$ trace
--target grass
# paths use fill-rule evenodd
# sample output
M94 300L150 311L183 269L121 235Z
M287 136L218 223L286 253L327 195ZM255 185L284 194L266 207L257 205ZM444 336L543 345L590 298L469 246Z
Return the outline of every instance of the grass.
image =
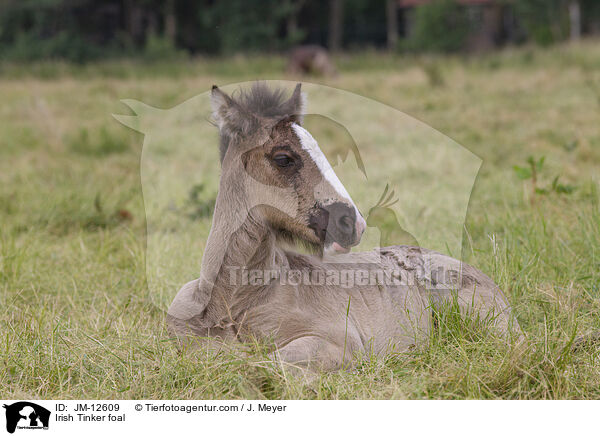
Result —
M451 307L441 311L430 346L407 355L365 361L354 371L320 375L313 383L304 386L280 368L269 365L259 344L250 345L247 357L225 351L215 356L174 347L165 330L165 314L148 289L145 272L146 225L139 173L142 136L117 124L109 114L125 112L119 98L134 98L159 107L172 107L216 84L282 76L283 61L275 58L203 60L151 66L132 63L111 63L82 66L46 63L32 66L4 65L0 69L1 108L0 133L0 397L6 398L345 399L423 398L600 399L600 359L598 345L572 347L576 335L600 331L600 201L598 170L600 163L600 46L594 41L545 49L526 48L471 58L449 57L403 58L363 52L338 58L339 77L314 80L379 100L422 120L482 157L484 163L471 199L463 246L464 258L487 273L504 289L528 338L525 345L513 348L486 334L474 320L460 318ZM552 192L533 194L528 180L520 180L513 167L526 166L529 155L546 160L538 176L539 186L550 186L555 176L576 190L569 193ZM201 238L210 226L209 208L214 184L191 193L183 213L195 216Z

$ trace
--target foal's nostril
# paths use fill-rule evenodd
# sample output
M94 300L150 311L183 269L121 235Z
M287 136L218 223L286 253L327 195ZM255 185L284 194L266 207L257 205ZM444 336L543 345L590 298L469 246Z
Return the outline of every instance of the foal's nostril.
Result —
M361 236L358 231L362 229L357 219L357 214L359 220L364 223L364 219L356 213L356 209L345 203L339 202L335 202L327 205L315 207L311 215L309 222L309 226L315 233L320 240L327 244L336 243L342 247L348 248L357 244Z
M339 217L337 224L339 229L343 231L346 234L351 234L354 230L354 218L351 217L347 215L346 215Z

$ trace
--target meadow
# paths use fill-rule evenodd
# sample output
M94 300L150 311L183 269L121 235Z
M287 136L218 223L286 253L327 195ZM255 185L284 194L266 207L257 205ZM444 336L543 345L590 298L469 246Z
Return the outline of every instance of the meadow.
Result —
M312 77L306 79L378 100L428 124L482 158L483 164L471 197L462 246L465 260L483 270L497 282L509 299L528 340L523 345L509 345L449 308L440 314L429 346L409 354L362 362L355 370L322 375L305 385L280 367L269 363L260 344L249 344L246 356L226 352L211 357L199 350L180 350L167 335L164 310L149 292L146 277L146 218L139 173L143 136L119 124L110 114L127 112L119 99L135 99L167 109L217 85L257 79L285 79L283 58L261 56L150 63L115 61L82 66L53 62L26 65L0 64L0 398L57 399L517 399L600 399L600 343L578 340L600 331L600 43L594 40L548 48L523 47L479 56L405 56L368 52L340 55L336 60L340 74L332 78ZM189 210L203 235L210 229L211 197L199 192Z

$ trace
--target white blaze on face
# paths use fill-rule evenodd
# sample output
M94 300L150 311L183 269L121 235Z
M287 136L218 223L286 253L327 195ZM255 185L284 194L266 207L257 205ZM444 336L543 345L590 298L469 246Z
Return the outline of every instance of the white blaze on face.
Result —
M292 127L299 139L302 147L314 161L324 180L315 187L315 198L320 201L323 207L335 202L344 202L354 208L356 220L355 225L356 233L359 239L366 227L366 223L352 199L332 168L316 141L308 131L297 124L293 123ZM348 252L349 248L343 247L336 242L331 242L324 248L324 255L328 256L331 254Z
M361 216L358 210L347 191L339 179L315 140L307 130L297 124L293 123L292 126L300 141L302 147L309 155L313 160L319 169L325 181L327 181L340 197L340 200L344 200L355 208L356 216Z

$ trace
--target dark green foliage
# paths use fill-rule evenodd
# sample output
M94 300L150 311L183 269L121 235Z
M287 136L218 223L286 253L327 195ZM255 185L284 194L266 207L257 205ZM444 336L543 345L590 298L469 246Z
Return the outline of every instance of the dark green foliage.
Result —
M513 168L517 176L522 180L532 179L537 180L537 174L542 168L545 160L545 156L541 157L539 160L535 160L533 156L529 156L527 159L528 167L522 167L515 165Z
M216 2L208 15L216 28L221 52L230 53L244 50L253 51L265 50L270 51L284 49L301 39L302 34L286 35L280 31L286 17L294 11L292 3L288 1L272 0L233 0L226 2Z
M344 43L351 48L363 46L368 44L382 45L386 44L386 35L385 31L386 27L385 2L356 0L344 0ZM327 19L328 9L324 8L322 12Z
M5 48L4 56L9 59L25 62L40 59L48 59L57 58L64 59L78 63L82 63L100 57L102 51L97 47L88 45L80 36L64 31L47 39L41 38L33 32L29 32L19 33L15 39L12 46Z
M104 57L119 57L140 54L142 58L152 61L165 60L181 57L183 52L228 53L241 51L282 50L302 40L305 33L299 26L294 30L287 28L287 20L299 12L298 5L291 1L268 0L264 1L252 0L210 1L188 2L173 0L174 7L175 35L171 40L166 34L167 8L166 3L156 0L134 0L125 5L115 0L37 0L9 1L0 4L0 55L4 60L23 61L58 58L80 63Z
M530 180L532 193L530 199L532 203L535 201L536 195L547 195L551 193L560 194L571 194L578 188L574 185L564 184L559 182L560 176L556 175L548 187L540 187L539 176L543 168L545 160L545 155L536 160L532 155L527 158L527 166L522 167L517 165L513 166L513 169L518 178L522 180Z
M143 58L148 61L155 62L171 61L185 58L186 53L182 50L179 50L173 43L173 42L166 38L154 35L150 35L147 40L143 52Z
M58 58L80 63L110 55L117 51L124 52L126 45L116 27L118 10L115 10L115 1L105 1L79 0L75 1L61 0L8 0L0 3L0 57L17 61Z
M595 26L597 32L597 27L600 22L600 2L597 0L579 0L582 13L582 19L583 31L593 31Z
M539 44L546 45L565 39L568 34L569 26L566 0L521 0L515 3L515 11L518 18L529 38Z
M191 54L227 54L241 52L281 52L297 44L312 44L327 45L330 28L330 4L314 0L199 0L192 2L181 0L128 0L3 0L0 4L0 59L19 62L47 59L62 59L77 63L85 63L99 59L137 56L148 61L169 60ZM468 33L480 24L476 15L469 14L469 7L477 10L478 6L461 6L454 0L436 0L424 5L398 12L400 40L399 47L419 51L455 52L464 49ZM521 0L506 3L507 17L516 18L509 41L533 40L541 44L548 44L566 39L569 33L568 0ZM385 1L344 0L341 22L342 47L348 49L368 46L383 47L387 45L386 15ZM600 29L600 3L596 0L580 0L583 34L592 34ZM405 20L413 11L415 16L412 38L406 39L409 29Z
M469 30L469 22L466 9L456 3L452 0L435 0L417 8L415 14L414 32L408 44L408 48L412 50L439 52L454 52L463 49Z

